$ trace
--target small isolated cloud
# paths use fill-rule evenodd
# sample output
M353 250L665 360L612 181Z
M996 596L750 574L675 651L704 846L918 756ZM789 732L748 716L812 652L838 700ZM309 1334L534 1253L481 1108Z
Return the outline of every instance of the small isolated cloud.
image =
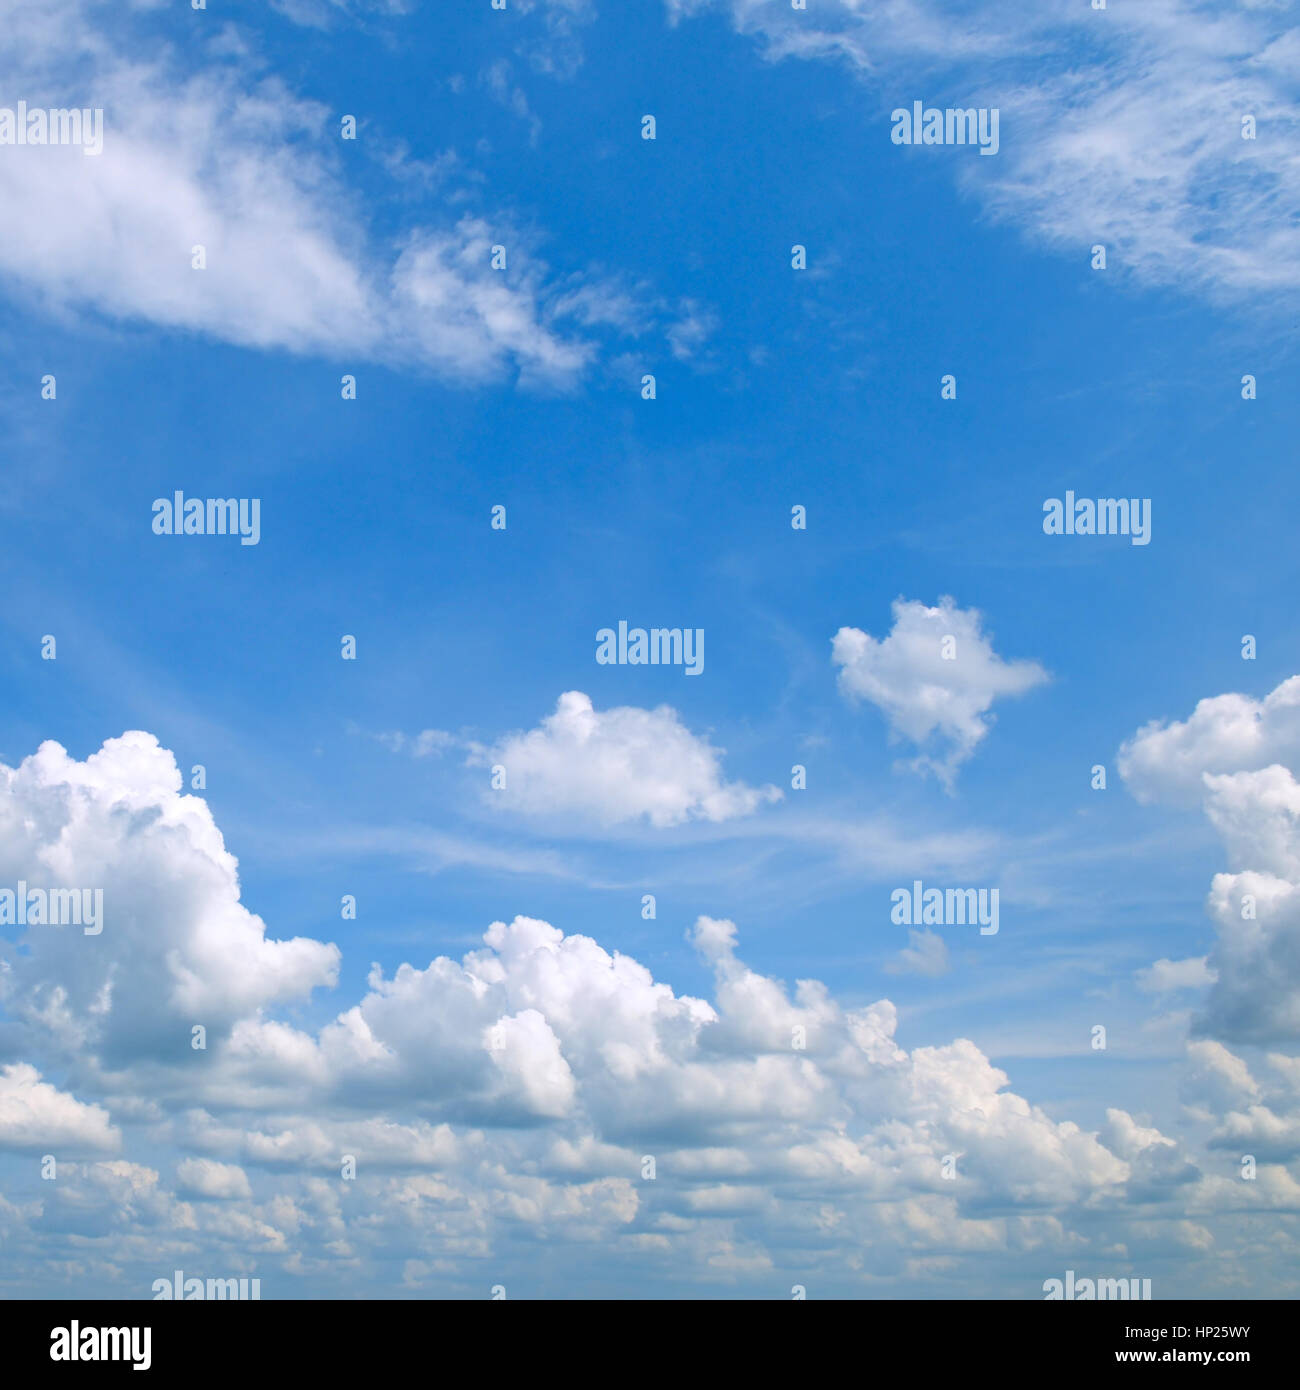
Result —
M899 951L897 958L885 967L890 974L916 974L928 977L938 977L948 973L952 967L947 946L943 938L937 934L926 929L919 930L909 929L909 946Z
M981 631L981 614L975 609L961 610L950 597L942 597L938 607L899 598L892 606L894 627L882 641L857 628L843 627L832 640L832 661L840 668L839 687L848 698L869 700L888 718L892 738L906 738L920 747L934 746L939 756L921 755L912 766L933 771L949 786L959 765L970 757L991 726L990 707L996 698L1022 694L1048 680L1047 672L1033 660L1005 661L995 653L990 638Z
M541 129L541 121L531 109L525 91L515 83L511 63L505 59L499 59L482 73L480 79L487 88L494 100L518 117L528 127L530 145L536 146Z
M681 361L689 361L697 358L717 328L717 319L713 312L688 299L681 302L679 317L669 326L666 336L674 357Z
M434 729L426 729L415 735L409 735L401 731L385 732L374 735L375 739L394 753L404 753L414 758L437 756L457 745L458 740L450 732Z
M213 1199L249 1199L252 1195L251 1187L245 1171L239 1166L205 1158L186 1158L177 1167L177 1186L179 1191L189 1196Z
M489 793L494 804L531 815L570 815L605 826L645 819L654 827L669 827L693 820L719 822L753 813L762 804L778 800L782 793L772 785L758 788L723 780L721 763L724 752L684 727L673 708L618 707L598 712L587 694L574 690L561 695L555 711L534 730L509 734L492 747L473 746L470 764L505 768L505 786Z
M1178 960L1163 958L1156 961L1149 967L1139 969L1135 975L1138 988L1144 993L1163 994L1183 990L1204 988L1215 982L1217 975L1209 966L1207 957L1201 956Z

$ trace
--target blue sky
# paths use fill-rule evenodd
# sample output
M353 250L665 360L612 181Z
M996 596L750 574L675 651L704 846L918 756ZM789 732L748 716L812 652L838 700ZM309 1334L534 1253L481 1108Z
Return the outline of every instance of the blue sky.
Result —
M1065 1268L1154 1278L1158 1296L1294 1293L1300 971L1292 941L1295 738L1265 698L1296 673L1294 322L1300 240L1293 213L1297 48L1290 4L982 7L908 1L883 20L856 3L547 3L107 5L60 0L48 20L12 9L4 103L103 106L105 151L0 148L7 202L27 210L0 267L6 304L3 651L6 882L103 883L105 934L1 927L0 1219L10 1291L139 1296L170 1270L262 1276L264 1296L638 1296L1034 1296ZM518 1050L496 1059L434 961L480 951L488 925L524 917L597 942L559 994L535 931L482 1005L520 1022ZM945 925L919 973L889 895L914 881L1000 890L999 934ZM890 110L913 103L1001 108L1000 152L891 144ZM596 630L619 623L704 629L705 671L596 664ZM1042 502L1065 494L1151 499L1152 541L1043 535ZM152 533L154 498L259 497L261 542ZM941 710L937 731L919 743L889 699L854 698L831 652L843 627L895 643L862 676ZM1214 875L1266 875L1279 904L1262 941L1206 901ZM641 984L621 995L615 952L718 1016L646 1027ZM589 696L607 757L586 763L544 722L567 691ZM902 646L911 620L964 634L950 689ZM860 1041L881 999L897 1007L889 1061ZM1037 663L1032 689L987 695L1002 663ZM488 787L499 760L520 769L531 812ZM201 1080L188 1041L198 996L212 1017ZM797 1018L820 1032L802 1057L772 1037ZM265 940L317 942L293 969L261 946ZM134 743L85 772L105 742L139 729L159 744ZM664 825L642 809L659 778L677 808ZM376 1055L337 1042L354 1007ZM409 999L384 988L404 967L431 975ZM167 778L207 769L198 808ZM823 981L829 1003L790 1004L800 980ZM19 768L48 739L67 757ZM626 1105L609 1089L632 1048ZM754 1097L742 1116L701 1097ZM911 765L953 757L946 780Z

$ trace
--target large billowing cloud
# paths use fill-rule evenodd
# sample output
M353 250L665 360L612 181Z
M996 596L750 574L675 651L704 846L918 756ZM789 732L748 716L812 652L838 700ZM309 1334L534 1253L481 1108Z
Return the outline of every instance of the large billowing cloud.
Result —
M1196 1058L1189 1086L1212 1074L1217 1106L1205 1112L1222 1144L1245 1132L1259 1150L1260 1180L1240 1191L1199 1173L1182 1143L1118 1109L1096 1133L1034 1105L969 1039L904 1049L891 1001L845 1004L811 978L788 985L745 964L733 922L701 916L689 936L713 981L707 998L677 991L638 960L529 916L490 925L478 950L371 974L363 996L318 1028L282 1016L283 1005L335 980L338 952L318 941L275 941L240 901L235 866L203 801L183 794L174 761L148 734L126 734L81 763L51 743L0 778L0 878L105 888L104 932L95 938L41 926L7 929L0 1039L27 1055L0 1072L0 1151L54 1153L59 1179L46 1185L0 1165L0 1235L40 1289L146 1290L176 1268L223 1277L258 1273L268 1296L365 1288L473 1294L499 1282L533 1293L539 1240L576 1289L596 1258L629 1289L781 1291L796 1282L842 1293L903 1286L956 1292L996 1268L1038 1297L1041 1280L1089 1253L1110 1262L1201 1259L1212 1286L1216 1212L1266 1213L1294 1206L1295 1186L1280 1163L1292 1140L1294 1064L1280 1058L1276 1087L1261 1086L1224 1050ZM207 1020L208 1048L189 1049L189 1024ZM42 1079L46 1058L62 1063L67 1082Z
M1206 1127L1206 1149L1220 1152L1229 1167L1199 1181L1192 1190L1188 1211L1241 1210L1247 1222L1261 1200L1282 1210L1300 1200L1292 1168L1300 1152L1300 1058L1278 1052L1264 1053L1262 1072L1227 1046L1295 1045L1300 1039L1300 795L1293 770L1300 755L1296 713L1300 700L1300 678L1292 677L1261 700L1234 693L1200 701L1186 721L1155 721L1141 728L1119 751L1120 772L1140 800L1182 807L1199 803L1222 839L1229 870L1214 874L1207 903L1217 939L1207 956L1160 960L1139 974L1139 987L1154 993L1182 990L1204 991L1203 1005L1195 1016L1181 1093L1191 1120Z
M232 1041L229 1065L264 1087L278 1084L329 1103L385 1096L431 1118L499 1125L567 1121L592 1140L629 1149L670 1138L670 1148L739 1149L722 1167L734 1178L821 1171L835 1186L856 1174L877 1195L943 1191L940 1161L945 1153L961 1154L967 1193L1036 1202L1122 1185L1127 1168L1094 1139L1071 1124L1059 1125L1005 1088L1007 1079L968 1041L908 1054L893 1041L898 1016L890 1002L844 1011L816 981L801 982L792 999L783 985L749 970L735 955L736 928L729 922L700 918L693 939L716 975L716 1003L677 995L640 964L538 920L520 918L490 927L482 950L457 963L441 957L424 970L404 966L391 981L373 973L369 995L320 1034L287 1049L282 1032L264 1041L256 1025Z
M686 728L668 705L652 709L622 706L598 712L584 692L572 691L561 694L554 713L544 718L539 728L506 736L491 747L476 747L471 755L476 764L505 768L505 785L488 794L492 803L530 815L548 815L608 826L642 819L659 828L696 820L719 822L746 815L782 795L776 787L753 788L739 782L725 782L721 767L723 751Z
M711 9L729 10L736 28L761 40L768 57L842 61L863 78L880 102L880 139L889 140L888 111L921 100L928 105L999 108L1001 148L996 158L962 158L969 150L897 151L944 164L994 215L1022 226L1033 236L1074 256L1082 269L1094 243L1108 246L1108 274L1132 274L1147 282L1179 284L1215 295L1260 295L1300 289L1300 230L1290 212L1300 200L1300 166L1294 157L1298 125L1294 96L1300 61L1291 5L1264 0L1228 7L1215 0L1115 0L1103 10L1077 0L994 7L944 0L817 0L802 10L764 0L665 0L673 19ZM1247 116L1255 121L1254 139L1242 138Z
M1211 983L1197 1031L1229 1041L1263 1043L1300 1040L1300 788L1293 771L1300 761L1300 677L1291 677L1260 701L1237 693L1200 701L1187 721L1149 723L1121 747L1120 772L1141 800L1201 805L1223 841L1229 870L1215 874L1208 897L1218 940L1207 961Z
M1200 700L1186 721L1151 721L1120 747L1119 765L1123 778L1140 801L1160 801L1196 806L1204 801L1206 774L1256 772L1272 764L1293 765L1300 756L1300 675L1284 682L1261 700L1235 693Z
M1215 1125L1209 1147L1254 1157L1259 1162L1284 1163L1300 1158L1300 1058L1271 1053L1266 1055L1264 1080L1257 1079L1244 1060L1217 1042L1202 1039L1188 1044L1190 1065L1184 1087L1184 1097Z
M90 936L75 926L34 925L19 929L20 944L0 941L0 1000L6 1012L70 1064L94 1056L111 1068L144 1058L182 1058L191 1051L192 1028L202 1026L213 1040L264 1007L334 983L339 956L335 946L303 938L270 940L262 921L241 903L237 867L203 799L181 793L181 777L173 757L152 735L136 732L111 740L82 763L49 741L14 769L0 764L0 887L102 891L100 931Z
M893 737L904 737L920 746L937 745L937 755L923 754L914 765L931 769L949 784L960 763L969 758L990 729L992 705L997 698L1020 695L1047 680L1047 674L1035 661L1006 661L994 651L990 637L981 630L981 615L976 609L962 610L947 596L935 607L899 598L892 606L894 626L882 640L852 626L839 629L832 642L832 661L840 667L839 686L848 697L872 702L887 716Z

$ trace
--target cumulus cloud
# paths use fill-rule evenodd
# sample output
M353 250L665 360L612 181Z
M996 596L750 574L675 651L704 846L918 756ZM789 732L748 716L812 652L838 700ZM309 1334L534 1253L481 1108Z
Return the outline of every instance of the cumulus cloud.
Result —
M1219 978L1207 996L1204 1014L1197 1021L1197 1031L1238 1042L1263 1043L1300 1040L1300 885L1269 875L1250 872L1215 875L1210 888L1209 909L1218 937L1209 959Z
M1300 702L1300 677L1290 678L1261 700L1234 694L1199 701L1189 720L1147 724L1120 748L1120 772L1140 800L1201 805L1223 842L1230 871L1214 875L1207 905L1218 936L1206 966L1214 977L1196 1027L1198 1033L1231 1041L1263 1043L1300 1039L1300 794L1293 769L1300 757L1297 712Z
M800 981L794 993L740 961L734 923L701 917L691 936L715 975L716 1003L677 994L639 962L532 918L489 928L483 949L457 963L442 957L423 970L403 965L391 980L373 971L367 997L297 1049L267 1036L256 1021L227 1044L218 1064L264 1087L276 1085L320 1115L361 1104L416 1109L445 1122L500 1128L564 1123L564 1140L628 1174L645 1144L674 1155L674 1168L709 1180L687 1203L713 1202L718 1182L815 1182L828 1194L870 1193L876 1200L943 1192L939 1158L959 1151L970 1183L965 1198L1045 1202L1123 1188L1126 1164L1076 1125L1056 1122L1006 1088L1008 1079L968 1040L908 1053L894 1040L898 1014L888 1001L847 1011L816 981ZM286 1157L338 1152L337 1145L306 1143L291 1130L270 1146ZM222 1148L209 1121L189 1132ZM265 1150L266 1140L243 1139L242 1157Z
M920 756L913 765L933 770L949 785L959 765L971 756L988 731L993 718L988 712L996 698L1023 694L1049 679L1046 672L1033 660L1006 661L995 653L990 637L981 631L982 616L976 609L960 610L949 596L932 608L919 601L899 599L892 605L894 625L887 637L878 640L858 628L842 627L832 640L832 660L839 668L839 687L847 697L870 701L886 715L893 738L904 737L921 747L932 741L939 746L942 757Z
M1257 1079L1244 1059L1212 1040L1199 1040L1188 1044L1188 1068L1182 1090L1184 1099L1199 1117L1215 1125L1208 1147L1254 1157L1259 1162L1286 1163L1300 1156L1300 1058L1267 1054L1268 1074Z
M677 994L636 961L532 918L492 925L481 950L456 963L441 957L423 971L404 965L391 980L373 971L367 998L320 1032L315 1067L286 1066L264 1051L257 1059L263 1083L279 1068L285 1086L314 1079L323 1101L399 1095L437 1118L457 1117L492 1126L572 1119L593 1141L624 1147L671 1135L671 1148L741 1147L737 1157L714 1166L713 1179L822 1173L835 1185L857 1179L878 1195L942 1190L938 1157L962 1151L969 1178L979 1190L1030 1201L1124 1184L1127 1169L1090 1134L1055 1121L1005 1089L1008 1079L968 1040L908 1053L893 1040L898 1016L889 1001L846 1011L818 981L800 981L795 991L750 969L738 956L735 924L705 917L695 927L692 940L714 973L716 1003ZM247 1064L258 1051L254 1029L239 1064ZM791 1126L801 1138L789 1151Z
M574 690L560 695L555 712L532 731L511 734L489 747L475 745L470 758L476 765L504 767L506 786L489 794L492 804L529 815L570 816L599 825L609 826L644 819L655 827L670 827L694 820L720 822L747 815L782 795L773 785L756 788L722 779L722 750L685 728L675 710L665 705L652 710L625 706L597 711L588 695Z
M0 1092L0 1134L19 1148L61 1137L112 1147L111 1107L178 1150L173 1193L152 1168L94 1165L71 1171L43 1215L7 1209L19 1245L77 1231L123 1260L122 1210L149 1232L148 1257L231 1246L302 1275L347 1258L381 1257L413 1228L442 1262L508 1245L515 1230L625 1246L730 1278L772 1267L764 1233L770 1223L803 1222L808 1191L862 1231L913 1210L907 1240L948 1241L956 1222L976 1244L998 1239L977 1210L983 1202L1067 1205L1123 1190L1129 1168L1093 1135L1050 1117L1007 1089L1007 1078L968 1040L908 1053L896 1040L897 1012L888 1000L848 1009L813 979L790 988L743 963L733 922L700 917L691 937L714 978L714 1001L679 993L635 959L531 917L491 925L479 950L387 973L374 966L363 998L315 1032L268 1015L270 1009L336 977L337 951L317 941L276 942L241 902L236 867L203 801L182 794L175 762L150 735L127 734L80 763L52 742L0 778L0 876L105 883L105 930L95 939L29 927L16 951L6 943L3 1006L30 1055L75 1056L81 1097L56 1092L27 1062L7 1069ZM328 1178L343 1152L357 1156L361 1215L349 1221ZM956 1196L939 1171L943 1154L960 1153L966 1184ZM640 1172L647 1152L662 1165L661 1185L648 1191ZM190 1025L207 1022L208 1048L190 1050ZM256 1164L271 1190L259 1199L246 1169Z
M28 1151L114 1151L120 1146L121 1134L112 1125L107 1111L97 1105L84 1104L42 1080L37 1070L24 1062L0 1067L0 1148Z
M1246 1063L1222 1044L1209 1038L1189 1041L1186 1048L1188 1067L1183 1086L1183 1095L1192 1101L1208 1103L1215 1112L1235 1108L1259 1098L1259 1089Z
M4 1011L29 1059L0 1074L0 1147L32 1148L56 1139L174 1155L172 1184L138 1161L63 1164L49 1194L8 1187L0 1206L0 1236L40 1288L147 1289L159 1270L205 1266L258 1274L277 1295L391 1284L455 1293L480 1278L484 1260L530 1289L538 1240L579 1281L595 1255L642 1288L766 1288L773 1275L814 1261L827 1287L863 1291L932 1262L930 1280L987 1278L991 1260L1022 1266L1028 1250L1050 1270L1084 1249L1214 1255L1213 1212L1291 1210L1297 1186L1267 1162L1247 1193L1200 1175L1179 1142L1118 1109L1099 1133L1045 1113L969 1039L906 1049L893 1002L845 1003L815 978L786 983L747 964L731 920L701 916L689 934L711 980L706 997L679 991L634 957L526 915L490 925L478 950L371 973L362 996L318 1028L274 1015L306 989L334 978L338 953L319 942L276 943L241 903L235 867L203 802L182 794L173 759L143 733L112 741L82 764L51 743L4 776L0 823L4 872L106 881L105 933L65 938L30 969L6 944ZM1224 1103L1208 1117L1225 1144L1240 1132L1280 1155L1289 1143L1300 1069L1282 1057L1266 1087L1221 1048L1198 1057ZM77 1054L75 1097L39 1079L35 1059ZM203 1011L218 1020L202 1053L188 1047L195 975L202 977ZM119 1013L144 1032L129 1045L118 1033ZM356 1181L338 1182L341 1155L355 1156Z
M239 1166L202 1158L187 1158L177 1166L177 1186L179 1192L193 1197L216 1199L251 1198L252 1192L247 1175Z
M1121 746L1118 763L1122 776L1139 801L1162 801L1194 806L1203 803L1206 775L1257 771L1275 763L1292 767L1300 756L1300 675L1286 680L1261 700L1235 693L1200 700L1186 721L1151 721Z
M94 1055L114 1067L142 1057L188 1054L196 1024L217 1040L240 1020L275 1002L301 997L336 980L338 948L308 938L268 939L263 921L241 903L236 860L228 851L204 800L184 793L174 757L150 734L131 732L107 742L82 763L50 740L15 768L0 764L0 884L24 881L32 888L103 889L103 932L93 937L48 924L27 926L16 942L0 941L0 1001L10 1016L49 1041L56 1039L66 1062Z

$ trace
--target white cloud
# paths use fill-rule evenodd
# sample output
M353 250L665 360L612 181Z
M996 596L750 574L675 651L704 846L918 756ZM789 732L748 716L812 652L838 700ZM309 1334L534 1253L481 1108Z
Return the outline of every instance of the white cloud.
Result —
M190 1196L223 1200L248 1198L252 1196L251 1186L244 1170L237 1165L223 1163L204 1158L187 1158L177 1166L178 1191Z
M1166 958L1159 959L1149 967L1139 969L1136 973L1138 988L1147 993L1160 994L1182 990L1203 988L1213 983L1217 977L1209 967L1207 957L1193 957L1177 961Z
M1216 873L1211 885L1208 906L1218 937L1207 964L1215 976L1196 1030L1229 1041L1261 1043L1300 1039L1300 790L1291 767L1300 764L1300 677L1291 677L1261 701L1235 694L1200 701L1188 721L1148 724L1122 746L1118 760L1121 773L1140 800L1164 800L1182 806L1199 801L1224 844L1231 872Z
M935 771L947 783L988 732L992 720L988 712L995 699L1022 694L1049 679L1046 672L1035 661L1005 661L995 653L990 638L981 631L981 613L957 608L950 597L943 597L936 608L899 598L892 606L894 625L887 637L878 640L858 628L842 627L832 640L832 661L840 667L839 688L850 698L868 700L882 710L890 724L891 735L922 745L933 739L945 746L939 758L921 756L914 765Z
M717 320L712 311L702 307L694 301L686 299L679 306L680 317L669 327L666 336L673 355L681 362L695 359L717 329Z
M1211 1039L1190 1040L1186 1048L1189 1065L1183 1093L1192 1099L1208 1101L1216 1110L1228 1109L1259 1099L1260 1091L1245 1062L1220 1043Z
M0 1150L13 1149L28 1151L114 1151L120 1147L121 1134L111 1123L108 1112L97 1105L84 1104L42 1080L34 1067L24 1063L13 1063L0 1068Z
M408 1279L430 1290L464 1290L487 1260L528 1289L539 1239L560 1271L625 1270L640 1288L765 1288L774 1271L815 1258L826 1285L862 1291L936 1259L927 1287L967 1288L999 1259L1022 1271L1028 1250L1055 1269L1066 1252L1171 1249L1213 1261L1220 1250L1207 1223L1216 1212L1291 1210L1297 1185L1266 1163L1256 1184L1216 1185L1147 1120L1112 1111L1101 1134L1052 1117L1020 1094L970 1039L905 1050L891 1001L845 1004L817 979L784 984L743 961L734 922L701 916L690 936L712 977L709 999L678 993L637 959L530 917L492 924L478 950L388 972L374 966L362 997L318 1030L272 1016L272 1009L335 974L336 952L320 943L297 943L305 967L288 965L240 900L234 866L204 803L181 794L174 762L148 735L129 735L79 764L52 743L0 779L0 879L60 872L72 883L105 878L105 930L101 938L67 937L20 979L21 955L7 951L5 1006L22 1026L4 1035L34 1059L6 1070L0 1088L0 1133L22 1148L88 1135L111 1147L118 1119L130 1146L174 1155L175 1191L137 1162L62 1165L48 1195L0 1202L6 1254L45 1288L147 1288L160 1269L198 1267L257 1273L279 1295ZM1218 1047L1203 1049L1197 1063L1219 1085L1216 1144L1242 1132L1279 1155L1289 1145L1300 1074L1291 1058L1273 1058L1268 1089ZM200 960L211 1027L206 1053L189 1050L189 980ZM73 1055L78 1101L39 1081L35 1059ZM357 1157L356 1182L338 1182L341 1155ZM203 957L199 943L209 931L225 950ZM959 1180L943 1179L944 1156L954 1156Z
M1209 994L1198 1030L1230 1041L1263 1043L1300 1040L1300 885L1269 875L1247 871L1236 874L1216 873L1210 888L1209 909L1218 937L1209 961L1219 977ZM1254 897L1253 910L1247 900Z
M655 827L671 827L691 820L722 821L749 814L782 795L776 787L755 788L723 780L721 763L724 751L688 730L668 705L651 710L626 706L597 711L588 695L572 690L560 696L555 710L536 730L508 735L490 747L476 747L470 757L479 766L501 765L506 771L506 787L487 793L491 804L533 815L571 816L606 827L643 818Z
M214 60L190 75L179 70L174 56L130 31L130 15L87 0L52 0L43 7L1 4L0 47L11 89L50 104L104 108L104 152L90 157L74 146L11 149L0 165L0 197L22 211L0 246L0 276L45 307L198 332L247 347L314 353L352 366L375 360L428 368L450 377L476 382L515 369L527 380L560 385L573 380L593 357L594 343L567 334L555 319L544 268L514 236L512 273L495 273L490 264L491 235L483 219L463 214L447 225L414 228L397 247L374 244L365 225L362 201L343 182L336 115L263 75L238 44L213 49ZM205 247L206 270L191 268L192 247Z
M405 753L416 759L432 756L439 756L446 751L457 746L458 740L450 732L434 729L426 729L415 735L408 735L400 731L378 733L372 737L395 753Z
M241 903L237 868L203 799L185 794L174 758L149 733L133 732L108 741L83 763L75 760L58 744L49 740L15 769L0 764L0 883L28 882L30 887L103 889L102 932L94 937L56 926L27 926L15 946L0 939L0 1004L26 1027L57 1038L66 1058L97 1055L114 1067L142 1057L184 1058L190 1051L193 1026L205 1026L211 1046L239 1020L274 1002L301 997L336 980L338 948L308 938L268 939L263 921Z
M946 942L941 936L927 929L918 930L908 929L909 946L900 950L894 963L886 967L895 973L911 973L929 977L942 976L951 970L951 962Z
M1225 844L1230 864L1236 867L1257 869L1293 881L1300 880L1300 836L1296 835L1300 814L1300 788L1289 768L1274 764L1257 771L1203 775L1206 813Z
M328 29L338 17L364 17L373 12L380 15L401 15L407 13L417 4L419 0L272 0L272 7L294 22L309 27Z
M252 1021L219 1062L263 1086L279 1081L284 1094L327 1115L340 1103L403 1104L493 1127L569 1120L592 1142L631 1154L653 1134L672 1151L736 1146L736 1154L709 1166L710 1179L803 1178L885 1197L943 1191L938 1158L960 1151L972 1191L1018 1201L1073 1200L1094 1189L1123 1186L1126 1166L1077 1126L1056 1123L1005 1088L1008 1080L968 1040L907 1053L893 1039L898 1017L889 1001L845 1011L817 981L800 981L792 997L781 983L753 971L736 957L736 928L729 922L701 917L692 938L715 974L716 1005L676 994L637 962L532 918L492 925L481 949L457 963L442 957L423 970L403 965L391 979L372 971L368 996L311 1040L288 1050Z
M1184 1098L1192 1104L1198 1117L1216 1124L1208 1145L1238 1155L1251 1154L1258 1163L1291 1161L1300 1156L1300 1071L1300 1059L1271 1054L1267 1058L1273 1077L1261 1082L1252 1074L1245 1061L1215 1041L1197 1041L1188 1045L1189 1066L1183 1089Z
M862 1237L891 1203L935 1205L934 1237L980 1218L936 1215L954 1200L940 1179L939 1157L960 1152L968 1182L960 1202L1069 1203L1124 1187L1126 1166L1091 1135L1050 1118L1006 1089L1007 1079L968 1041L906 1053L894 1039L898 1016L889 1001L845 1010L818 981L800 981L792 992L741 962L733 923L701 917L692 938L714 974L716 1003L676 993L636 960L532 918L495 923L465 958L371 973L367 993L316 1034L266 1015L267 1006L334 978L338 953L318 942L275 943L241 903L235 867L203 801L182 794L174 760L147 735L130 734L79 764L53 743L0 778L0 877L105 882L105 927L101 938L26 936L34 961L7 950L6 999L29 1053L74 1056L84 1087L148 1121L152 1142L178 1146L175 1198L149 1169L72 1173L46 1221L120 1244L123 1210L150 1229L149 1261L164 1259L170 1236L282 1258L314 1240L324 1269L359 1247L379 1256L412 1229L447 1258L497 1248L517 1226L574 1242L628 1239L714 1273L770 1266L762 1232L772 1220L803 1220L784 1197L808 1189L853 1211ZM78 1128L109 1142L108 1112L59 1095L25 1065L6 1074L24 1109L8 1137L30 1145ZM355 1153L365 1184L355 1220L344 1217L328 1178L343 1153ZM661 1198L645 1192L639 1169L647 1151L661 1157ZM206 1052L190 1051L189 1025L200 1018L210 1025ZM274 1195L255 1200L247 1164L263 1169ZM743 1222L744 1231L710 1234L720 1220ZM457 1214L426 1227L424 1207Z
M1261 296L1300 289L1300 231L1291 212L1300 200L1300 163L1294 156L1298 127L1294 95L1300 57L1289 4L1226 7L1215 0L1143 0L1138 4L1112 3L1104 12L1070 0L989 9L929 0L821 0L804 12L758 0L665 0L673 18L725 7L737 29L761 39L767 57L843 61L879 96L881 139L888 140L888 110L923 98L929 106L996 107L1002 112L999 156L952 162L964 187L993 213L1084 264L1094 242L1108 246L1108 272L1220 294ZM1242 139L1242 117L1256 118L1258 139Z
M1273 763L1292 764L1300 757L1300 675L1282 683L1262 700L1241 694L1228 694L1200 700L1187 721L1151 721L1120 747L1119 769L1129 787L1140 801L1167 801L1194 806L1202 803L1205 791L1204 775L1256 771Z

